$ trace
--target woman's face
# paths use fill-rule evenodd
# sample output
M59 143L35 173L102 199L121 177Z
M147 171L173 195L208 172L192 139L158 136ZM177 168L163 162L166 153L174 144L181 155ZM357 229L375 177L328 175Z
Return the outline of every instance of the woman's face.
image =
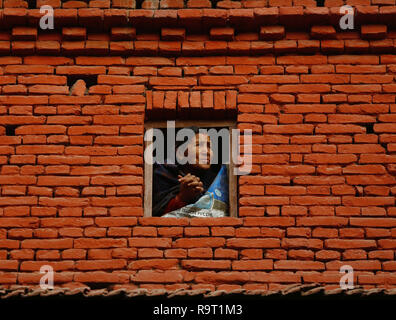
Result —
M211 148L211 143L209 135L203 133L199 133L194 137L196 138L191 141L191 143L195 144L195 155L196 159L195 164L191 164L192 167L203 170L208 170L210 167L210 163L213 155L213 151Z

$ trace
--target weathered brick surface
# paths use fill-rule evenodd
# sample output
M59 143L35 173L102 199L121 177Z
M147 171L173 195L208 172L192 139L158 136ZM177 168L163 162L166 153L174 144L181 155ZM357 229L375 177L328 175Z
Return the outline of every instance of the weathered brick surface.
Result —
M336 27L337 8L347 1L327 0L324 8L316 8L316 1L217 1L214 9L211 1L143 1L142 8L134 10L135 1L105 1L43 1L39 5L49 4L55 7L56 30L51 35L37 28L37 17L24 1L2 1L0 22L11 27L0 32L0 283L5 286L16 284L38 285L41 265L52 265L56 273L55 282L60 285L70 282L124 284L145 288L168 288L172 285L181 285L185 288L279 288L286 284L316 282L329 286L337 286L341 276L338 272L342 264L354 267L356 283L368 287L394 287L396 235L396 100L394 34L394 1L360 0L353 3L360 15L356 22L360 32L339 31ZM236 120L238 128L253 130L252 173L238 178L238 217L213 219L171 219L143 217L143 138L145 120L187 119ZM154 32L146 33L142 25L152 23ZM305 20L296 33L293 27ZM92 34L92 25L100 32ZM27 28L25 18L32 22Z

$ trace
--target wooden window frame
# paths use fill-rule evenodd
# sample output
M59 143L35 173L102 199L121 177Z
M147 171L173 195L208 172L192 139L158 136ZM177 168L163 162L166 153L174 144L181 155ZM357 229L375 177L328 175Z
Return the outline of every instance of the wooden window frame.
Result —
M237 177L234 173L234 165L232 159L232 136L233 132L232 129L236 129L236 122L232 121L211 121L187 120L179 121L175 120L175 129L193 126L200 128L228 128L230 135L230 162L228 165L229 198L229 217L238 217L237 206L237 195L238 191L237 184ZM144 217L152 217L152 195L153 165L144 161ZM167 127L167 121L151 121L144 124L145 132L150 129L158 128L159 129ZM144 151L153 141L144 141Z

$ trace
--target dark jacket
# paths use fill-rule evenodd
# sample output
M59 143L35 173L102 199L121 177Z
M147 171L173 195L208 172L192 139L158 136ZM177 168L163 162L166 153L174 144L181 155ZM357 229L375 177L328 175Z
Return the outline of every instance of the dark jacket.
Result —
M153 173L153 191L152 198L153 202L152 211L152 216L162 216L165 209L170 200L174 198L180 192L180 184L178 180L178 175L184 176L184 175L188 174L188 170L183 165L159 164L154 164ZM207 190L215 178L218 170L213 167L212 168L202 173L199 177L203 184L204 192ZM194 203L199 197L196 199L190 203Z

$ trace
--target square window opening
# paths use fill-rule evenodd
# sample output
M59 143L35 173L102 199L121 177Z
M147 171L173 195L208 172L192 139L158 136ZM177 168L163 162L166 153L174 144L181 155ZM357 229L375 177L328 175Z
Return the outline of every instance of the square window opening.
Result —
M164 121L146 122L145 127L144 201L144 217L221 217L226 216L237 217L237 178L234 174L234 165L232 159L232 129L236 128L235 122L229 121L173 121L174 127L168 127L169 123ZM190 161L195 158L195 163ZM196 151L190 154L190 150ZM151 130L151 135L147 133Z

